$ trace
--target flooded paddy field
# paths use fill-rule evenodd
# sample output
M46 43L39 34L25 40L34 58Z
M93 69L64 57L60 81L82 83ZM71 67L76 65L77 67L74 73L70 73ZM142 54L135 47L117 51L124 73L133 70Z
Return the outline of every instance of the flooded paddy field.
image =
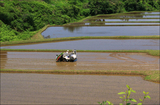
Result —
M108 22L116 22L114 23L119 22L159 22L160 20L158 19L125 19L127 18L123 19L108 19L102 18L98 19L100 18L96 19L92 18L94 19L89 19L85 20L85 22L89 21L90 23L90 21L97 22L105 22L103 21Z
M159 14L155 15L156 14L152 15L138 15L128 14L124 14L122 15L104 15L94 16L94 18L102 18L100 17L105 18L159 18L160 16Z
M89 39L85 40L81 40L69 41L56 42L44 43L38 44L22 45L10 46L0 47L3 49L68 49L85 50L148 50L159 50L159 44L160 40L158 39L119 39L121 40L115 39Z
M158 24L159 26L160 23L105 23L105 25L149 25L147 24L152 25L157 25Z
M81 26L74 26L76 27L72 26L68 26L63 27L48 27L44 32L40 33L45 37L49 36L49 38L53 38L70 37L87 36L144 36L155 35L159 35L159 26L85 26L79 27Z
M146 15L144 16L142 17L144 18L160 18L160 15Z
M151 13L145 12L128 12L130 13L126 13L112 14L104 14L104 15L102 14L88 18L82 21L82 22L67 24L70 25L75 25L79 23L79 25L83 26L87 25L96 26L104 25L102 26L113 26L111 25L116 26L155 26L160 25L160 16L159 12L149 12ZM115 24L112 24L113 22ZM110 23L111 21L112 23ZM120 22L122 23L119 23Z
M124 13L115 14L113 15L117 15L115 16L123 14L124 15L136 15L134 16L139 15L160 15L160 12L156 11L146 11L148 12L140 11L134 11L130 12ZM103 14L104 16L109 14ZM102 14L98 15L98 16L102 16L100 15ZM112 15L111 13L110 15Z
M10 73L6 74L7 73L1 73L1 104L56 104L99 104L96 102L101 102L107 100L112 102L115 104L121 103L122 101L119 97L123 95L118 95L117 93L127 90L126 85L127 84L137 92L135 93L131 93L131 98L132 98L136 99L139 103L139 98L141 98L142 99L144 95L142 91L149 92L150 99L148 99L148 98L144 100L144 104L154 104L158 105L159 103L159 84L151 82L145 81L140 77L138 76L123 76L93 75L66 75L44 74L18 74L14 73L14 74Z
M160 23L103 23L106 25L159 25Z
M160 16L160 12L143 12L140 14L151 14L149 15L153 14L157 14L155 15L159 14Z
M108 23L104 22L89 22L85 23L87 22L76 23L72 23L72 25L86 26L89 26L87 25L92 26L160 26L160 23L155 23L157 22L151 23L147 23L149 22L144 23L140 22L142 23L129 22L131 23L127 22L128 23L121 22L117 22L119 21L115 22L106 22Z
M159 22L160 16L159 12L150 12L152 13L144 12L136 12L138 13L134 12L129 12L131 13L125 13L115 14L111 14L107 15L109 14L104 15L100 15L96 16L83 20L83 22L88 22L86 21L92 22L96 22L94 23L99 22L115 22L115 23L120 21L121 22L139 22L137 23L146 22L157 22L155 21Z
M140 12L142 13L138 12L140 13L136 12L138 13L134 12L128 12L130 13L126 13L112 14L102 14L92 17L95 18L101 18L99 17L108 18L159 18L160 17L160 13L158 12L149 12L151 13L145 12Z
M151 99L146 99L143 104L159 104L159 84L154 83L145 81L139 76L125 76L91 75L66 75L44 74L35 74L27 73L29 74L21 73L23 74L11 73L1 73L1 104L97 104L97 102L101 102L107 100L112 102L115 104L122 102L117 93L123 91L127 90L126 83L138 93L132 93L131 97L136 99L143 98L143 91L149 92ZM148 55L144 53L87 53L77 52L77 62L55 62L56 54L60 54L62 52L6 52L4 51L0 53L0 57L1 69L35 70L94 70L136 70L146 70L150 71L155 70L159 71L159 63L160 59L159 56L154 56ZM18 46L14 46L0 47L7 49L67 49L88 50L145 50L150 49L155 50L159 50L159 39L155 40L149 39L130 39L124 40L102 39L81 40L58 42L27 45ZM49 27L41 34L46 38L74 37L79 36L138 36L159 35L159 26L102 26L94 27L96 26L70 27ZM103 24L108 24L107 22L114 22L109 25L127 25L131 23L128 22L135 22L131 24L146 25L157 24L159 23L155 23L159 21L157 13L160 12L147 12L138 14L142 14L140 17L136 14L137 18L128 15L127 19L123 16L117 18L121 19L112 19L109 17L100 17L97 19L104 19L94 23L96 24L99 22L106 22ZM125 23L113 23L117 21ZM91 25L89 22L84 25ZM144 22L142 24L136 22ZM148 24L145 23L147 20Z
M146 19L144 18L149 19L158 19L160 16L160 15L144 15L140 16L136 15L138 16L126 15L120 15L116 16L112 16L114 17L110 16L98 16L93 18L104 18L102 19L107 18L114 18L112 19L116 18L114 19L121 18L128 19L126 18L131 19L144 19L142 18Z
M78 58L77 62L55 62L56 56L56 54L60 54L62 52L1 52L1 69L12 69L31 70L159 70L159 63L160 57L148 55L144 53L86 53L78 52L77 54L77 58Z
M149 12L151 13L145 12L130 12L132 13L127 13L100 15L91 17L86 19L81 22L70 23L63 26L64 27L59 27L55 26L53 27L49 27L44 31L41 33L44 37L45 38L55 38L68 37L87 36L142 36L155 35L159 35L160 16L159 12Z

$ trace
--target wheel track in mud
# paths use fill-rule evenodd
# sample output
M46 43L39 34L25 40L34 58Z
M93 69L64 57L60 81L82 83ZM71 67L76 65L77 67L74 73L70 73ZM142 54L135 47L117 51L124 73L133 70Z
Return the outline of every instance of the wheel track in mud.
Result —
M151 56L146 54L140 53L77 53L77 58L78 58L77 62L55 62L55 57L58 52L12 52L7 52L2 54L1 55L1 68L4 69L14 69L40 70L159 70L159 57Z

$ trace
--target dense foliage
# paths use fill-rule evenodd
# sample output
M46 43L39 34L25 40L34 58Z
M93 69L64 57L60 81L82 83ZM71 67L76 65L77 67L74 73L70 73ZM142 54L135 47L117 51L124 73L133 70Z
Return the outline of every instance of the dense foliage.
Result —
M158 0L1 0L0 3L0 40L1 42L5 41L20 40L25 40L31 37L32 37L31 31L35 31L40 29L43 27L48 24L53 24L60 25L78 20L91 15L103 14L118 13L128 11L144 11L159 10L160 1Z

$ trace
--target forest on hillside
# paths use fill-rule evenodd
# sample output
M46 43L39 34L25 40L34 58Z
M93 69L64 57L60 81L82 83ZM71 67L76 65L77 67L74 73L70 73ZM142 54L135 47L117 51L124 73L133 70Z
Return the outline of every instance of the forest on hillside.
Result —
M133 11L152 11L159 10L160 0L1 0L0 3L0 42L11 41L21 40L25 40L30 38L34 35L36 31L49 24L51 25L55 24L56 25L60 25L71 22L74 22L88 16L93 16L99 14L104 14L119 13Z

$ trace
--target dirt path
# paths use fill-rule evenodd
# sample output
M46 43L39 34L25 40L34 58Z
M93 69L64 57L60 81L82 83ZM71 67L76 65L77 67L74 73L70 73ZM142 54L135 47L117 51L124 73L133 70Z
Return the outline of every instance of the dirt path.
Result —
M55 104L84 104L82 105L91 104L89 105L97 104L97 102L101 102L107 100L112 102L115 104L122 102L120 98L118 97L122 96L117 94L118 93L127 90L126 85L127 84L137 92L131 94L131 98L132 98L136 99L139 103L139 98L143 98L143 91L149 92L151 99L146 99L143 104L151 105L155 104L158 105L159 101L159 84L146 81L142 80L142 78L138 76L139 77L133 76L114 76L86 75L66 75L44 74L23 74L19 73L19 74L14 73L14 74L10 73L6 74L7 73L1 73L1 104Z
M34 70L32 69L39 70L159 70L159 62L160 58L141 53L82 53L78 52L77 54L78 58L77 62L55 62L55 58L56 54L58 54L61 52L1 52L1 69L17 69Z

